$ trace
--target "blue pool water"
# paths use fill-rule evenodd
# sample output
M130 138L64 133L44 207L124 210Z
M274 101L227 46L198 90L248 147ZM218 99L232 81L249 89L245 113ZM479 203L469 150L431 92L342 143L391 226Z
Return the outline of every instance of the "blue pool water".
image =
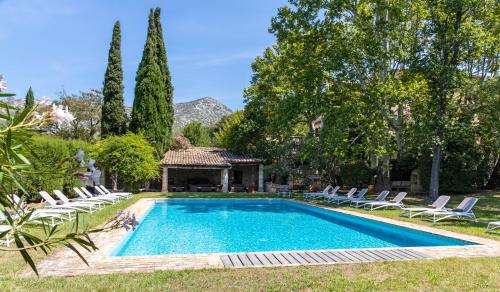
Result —
M472 243L411 229L344 214L285 200L271 200L261 199L257 200L181 199L173 199L156 202L145 216L136 230L128 233L111 254L117 256L133 256L171 254L190 254L236 252L275 251L335 249L356 248L404 247L468 245Z

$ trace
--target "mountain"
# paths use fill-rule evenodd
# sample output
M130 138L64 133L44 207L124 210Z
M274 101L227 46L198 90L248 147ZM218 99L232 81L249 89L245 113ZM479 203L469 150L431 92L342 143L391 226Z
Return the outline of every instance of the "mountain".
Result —
M174 104L174 120L173 133L179 133L183 128L183 127L192 122L199 122L205 126L210 126L215 124L220 121L222 117L232 114L232 110L216 100L210 97L206 97L188 102L178 103Z
M199 122L204 126L210 126L214 125L222 119L222 117L232 114L232 110L218 101L210 97L205 97L196 100L174 104L174 123L173 130L174 134L179 134L185 126L191 122ZM24 99L17 99L13 97L10 97L1 99L11 105L22 107L24 106ZM130 107L126 107L127 114L130 118L132 108Z

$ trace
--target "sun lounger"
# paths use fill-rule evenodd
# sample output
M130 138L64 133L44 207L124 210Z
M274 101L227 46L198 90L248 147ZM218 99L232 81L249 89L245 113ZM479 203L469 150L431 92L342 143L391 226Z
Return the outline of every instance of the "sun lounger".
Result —
M118 195L127 196L125 197L129 198L133 196L133 193L129 192L113 192L108 190L104 185L97 186L98 190L99 188L106 194L114 195ZM214 191L216 188L217 187L213 187Z
M337 186L331 191L333 192L329 193L326 194L321 197L319 197L327 201L332 200L333 200L333 199L338 197L338 195L337 193L340 188L341 187Z
M350 204L351 206L356 208L361 207L364 205L368 203L383 202L384 202L386 197L388 196L390 192L386 190L384 191L383 191L374 199L376 200L358 199L354 199L350 201Z
M101 187L103 186L95 186L94 188L96 189L99 194L103 196L110 195L116 196L127 199L131 197L132 195L132 193L122 192L111 193L111 192L105 190L107 189L103 188Z
M5 234L1 240L0 238L0 245L5 245L8 247L10 247L11 243L14 242L14 238L11 236L10 232L12 229L13 228L9 225L0 225L0 234L6 233Z
M76 187L73 188L73 189L78 196L84 201L94 201L101 202L105 204L114 204L120 200L117 197L109 196L107 196L95 197L86 195L82 190Z
M328 195L330 192L335 193L337 190L338 192L339 187L337 187L334 189L332 185L328 185L322 192L308 192L304 193L304 197L307 198L319 198ZM336 190L335 191L335 192L332 191Z
M450 218L467 218L477 222L475 215L472 210L472 209L479 199L471 197L466 197L456 208L449 210L437 210L427 211L422 214L422 219L431 219L432 222L435 223L442 220Z
M446 204L450 199L450 196L439 196L432 204L427 207L422 207L402 208L401 210L405 211L399 215L405 217L412 218L416 216L418 216L425 212L430 211L438 211L443 210Z
M500 221L495 221L497 222L489 222L488 226L487 227L486 232L497 234L500 234L500 232L496 231L495 230L499 228L500 228Z
M402 208L405 206L402 202L405 197L408 194L405 192L399 192L393 199L389 201L377 202L373 202L367 203L364 205L365 209L373 210L390 207L397 207Z
M345 203L349 203L354 200L364 200L365 198L366 193L368 192L368 188L364 188L360 190L357 195L353 195L349 197L348 196L344 197L340 197L333 200L336 200L338 205Z
M29 219L30 222L42 224L43 223L47 223L51 226L54 226L63 223L63 221L73 221L76 217L76 211L68 209L48 209L44 208L31 211L32 212ZM14 194L15 195L9 196L9 200L18 207L13 211L17 213L11 216L18 217L23 215L29 212L25 207L21 198ZM6 219L4 215L0 213L0 221L5 221Z
M338 205L339 205L341 201L347 200L353 197L354 195L357 190L356 188L351 188L345 196L337 196L328 199L328 202L335 203Z
M93 213L96 209L88 205L84 205L75 203L65 203L61 205L58 205L57 203L48 193L44 191L40 191L39 193L45 201L49 204L46 208L55 209L69 209L82 212Z
M101 201L70 201L70 199L63 194L60 190L54 190L54 194L61 200L66 204L77 204L83 206L88 206L93 209L96 210L102 210L104 207L104 203Z

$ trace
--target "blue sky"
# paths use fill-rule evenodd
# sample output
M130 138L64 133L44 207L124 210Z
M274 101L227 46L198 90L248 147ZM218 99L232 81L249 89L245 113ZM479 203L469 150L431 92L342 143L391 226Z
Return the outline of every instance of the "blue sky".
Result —
M8 90L23 98L30 84L37 98L48 96L55 100L63 88L70 94L101 87L107 62L107 56L114 22L120 19L122 30L122 54L124 71L125 103L131 106L133 99L134 79L145 41L149 8L162 7L162 20L169 64L175 89L174 101L179 102L191 100L206 96L214 97L233 109L243 108L242 90L249 85L251 74L250 65L253 59L274 42L274 38L268 31L271 17L275 15L278 8L286 4L286 0L170 0L159 1L139 0L0 0L0 72L7 82Z

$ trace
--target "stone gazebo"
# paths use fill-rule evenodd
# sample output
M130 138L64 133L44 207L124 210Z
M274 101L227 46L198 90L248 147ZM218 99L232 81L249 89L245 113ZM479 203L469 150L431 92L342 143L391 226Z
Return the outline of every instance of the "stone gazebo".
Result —
M243 190L263 192L263 169L262 160L250 157L249 155L236 154L225 149L208 147L192 147L185 149L168 150L161 162L163 168L162 185L162 192L173 191L218 191L227 192L231 190L236 191L243 191Z

